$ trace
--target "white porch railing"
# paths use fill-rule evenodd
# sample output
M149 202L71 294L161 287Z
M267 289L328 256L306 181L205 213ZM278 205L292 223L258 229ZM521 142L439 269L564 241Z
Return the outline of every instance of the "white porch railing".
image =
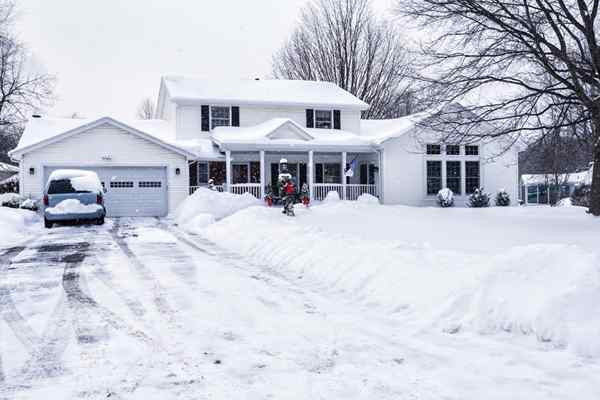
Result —
M190 186L189 189L189 194L192 195L197 189L201 187L207 188L209 187L205 185L203 186ZM224 185L215 185L214 188L215 190L220 192L224 192Z
M343 189L342 184L319 183L315 183L313 191L314 195L314 200L320 201L325 199L328 193L332 191L337 191L340 197L343 198Z
M375 184L346 184L346 200L357 200L360 195L364 194L368 194L378 198L377 188Z
M231 192L235 194L239 194L248 193L252 194L255 197L259 199L261 198L261 192L260 183L248 183L246 184L232 184L231 187Z
M348 200L357 200L359 196L366 193L376 197L378 197L377 185L349 184L346 185L346 197L343 196L343 184L333 184L329 183L325 184L321 183L314 183L314 200L320 201L324 200L328 193L332 191L337 191L340 196L340 198ZM231 192L235 194L242 194L247 192L259 199L261 196L260 183L251 183L247 184L231 184ZM207 187L205 186L189 186L189 192L191 196L199 187ZM215 190L221 192L225 191L225 185L214 185Z

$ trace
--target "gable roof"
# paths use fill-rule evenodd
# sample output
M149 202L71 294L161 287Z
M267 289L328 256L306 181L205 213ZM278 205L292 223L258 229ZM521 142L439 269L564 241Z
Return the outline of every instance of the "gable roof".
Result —
M305 128L290 119L284 118L275 118L251 127L216 127L212 134L213 141L222 148L230 150L257 148L256 149L284 150L293 151L317 149L321 151L330 150L337 150L344 148L353 149L357 151L373 151L373 146L370 138L361 136L347 131L328 129Z
M96 119L43 118L32 118L27 125L17 147L8 153L13 158L17 158L26 153L75 135L106 124L111 125L152 142L187 157L196 157L195 152L183 145L179 145L175 140L175 135L171 126L167 121L159 120L138 120L126 123L110 117L103 117Z
M330 82L318 81L284 80L223 80L207 79L179 76L163 76L161 84L161 91L164 86L172 101L179 102L202 102L210 104L256 105L318 107L364 110L368 109L369 105L335 84Z

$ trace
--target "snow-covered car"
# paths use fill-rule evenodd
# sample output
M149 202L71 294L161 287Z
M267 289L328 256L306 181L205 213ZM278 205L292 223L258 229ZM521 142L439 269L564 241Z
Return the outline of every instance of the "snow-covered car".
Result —
M49 177L44 193L43 201L44 207L44 223L46 228L51 228L54 223L68 221L85 222L93 222L99 225L103 225L106 213L104 205L104 190L96 172L81 170L55 170Z

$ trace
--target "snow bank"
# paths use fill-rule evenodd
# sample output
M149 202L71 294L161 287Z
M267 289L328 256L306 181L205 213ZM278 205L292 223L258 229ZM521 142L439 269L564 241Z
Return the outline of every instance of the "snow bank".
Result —
M203 228L217 220L227 217L243 209L253 206L261 205L262 203L248 192L241 195L215 191L204 188L199 188L180 205L174 212L173 217L176 223L186 230L193 233L197 233Z
M570 347L581 355L600 356L600 317L593 306L600 303L600 264L596 253L580 246L557 242L553 244L534 244L538 238L548 238L542 234L557 226L555 219L533 218L535 214L525 217L531 208L515 211L511 208L453 210L435 208L425 209L376 205L370 202L335 202L297 210L297 217L284 219L277 209L249 208L207 227L202 234L220 245L244 255L257 263L274 267L291 278L345 295L370 307L380 307L423 329L433 329L456 333L471 331L488 334L509 332L516 335L529 335L557 347ZM513 224L528 233L527 240L513 245L503 228ZM558 216L570 224L573 241L584 243L573 229L576 218L587 218L582 214L569 213L570 219ZM581 235L600 234L600 224L581 224ZM426 236L439 242L432 243L419 238L421 231L441 232L441 237ZM464 241L466 249L442 245L457 238ZM488 232L486 252L474 247L484 236ZM474 222L486 230L472 229ZM535 227L535 231L527 232L526 227ZM553 212L557 208L545 208L546 212Z
M72 214L83 214L94 213L98 211L102 210L102 206L97 204L91 204L85 205L81 203L78 199L66 199L57 204L55 207L49 207L45 208L45 212L53 215Z
M39 218L36 213L29 211L4 207L0 207L0 248L15 245L26 239L30 235L37 229L41 229L41 224L39 224Z
M323 202L328 203L340 202L340 196L338 192L336 191L329 191L323 201Z

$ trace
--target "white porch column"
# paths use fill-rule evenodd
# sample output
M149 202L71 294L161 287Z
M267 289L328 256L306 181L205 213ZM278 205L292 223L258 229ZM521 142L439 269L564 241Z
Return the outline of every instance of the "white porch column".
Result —
M314 198L314 190L313 186L314 180L314 152L315 151L311 150L308 153L308 174L309 196L311 202L312 202Z
M346 189L347 181L345 173L346 172L347 156L347 152L343 151L345 152L342 152L342 195L341 197L344 201L346 198Z
M261 200L265 198L265 152L264 150L260 150L260 192Z
M226 150L225 155L226 153L226 190L227 192L231 192L232 173L231 166L231 152L230 150Z

